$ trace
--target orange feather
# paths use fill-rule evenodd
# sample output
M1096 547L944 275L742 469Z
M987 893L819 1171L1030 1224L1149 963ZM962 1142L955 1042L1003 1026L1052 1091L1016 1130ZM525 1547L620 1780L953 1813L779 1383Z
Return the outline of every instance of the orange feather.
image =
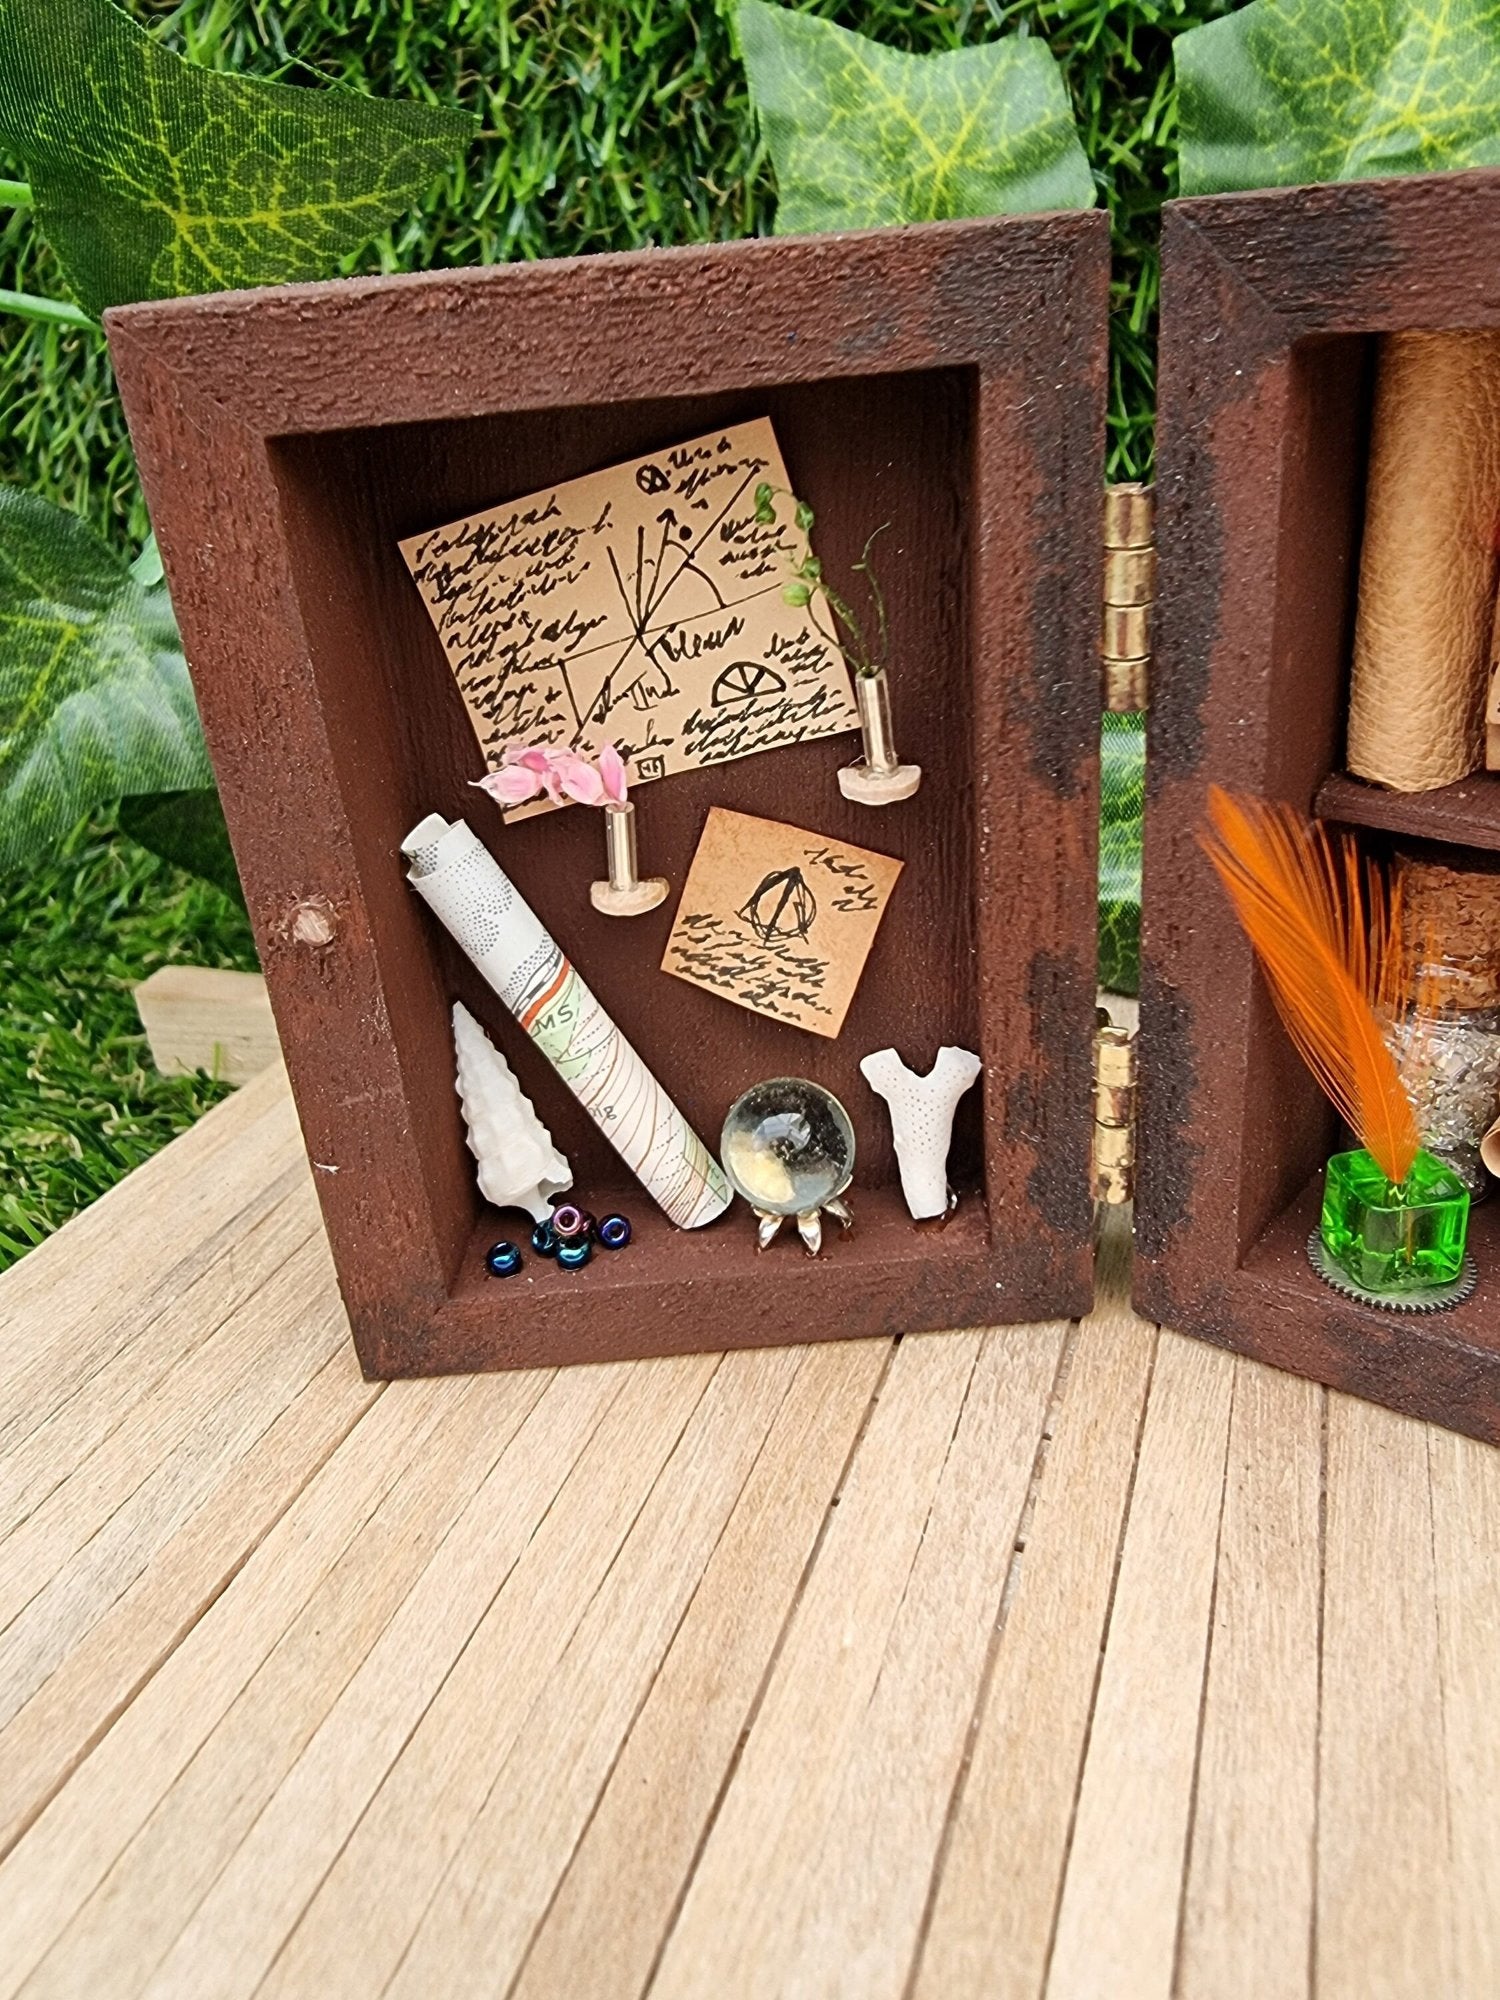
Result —
M1388 895L1382 878L1365 866L1350 835L1331 838L1322 824L1309 825L1289 807L1237 798L1213 786L1202 843L1259 958L1287 1033L1335 1108L1390 1181L1399 1186L1409 1174L1420 1144L1415 1112L1380 1024L1406 1003L1407 963L1401 948L1398 894Z

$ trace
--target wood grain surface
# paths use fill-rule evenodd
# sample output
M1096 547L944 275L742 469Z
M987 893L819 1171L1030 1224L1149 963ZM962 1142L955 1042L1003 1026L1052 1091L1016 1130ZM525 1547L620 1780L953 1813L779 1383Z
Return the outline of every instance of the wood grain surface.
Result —
M279 1073L260 1078L0 1281L0 1318L10 1331L0 1638L0 1994L59 2000L329 2000L329 1996L849 1996L849 2000L1247 2000L1489 2000L1500 1977L1500 1455L1490 1448L1154 1328L1130 1312L1127 1218L1110 1216L1097 1308L1085 1321L382 1385L359 1379ZM160 1212L187 1217L164 1281Z

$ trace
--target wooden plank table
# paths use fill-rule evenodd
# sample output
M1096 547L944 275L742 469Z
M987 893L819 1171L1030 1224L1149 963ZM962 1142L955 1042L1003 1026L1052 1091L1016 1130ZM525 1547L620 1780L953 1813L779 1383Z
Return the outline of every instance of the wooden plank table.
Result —
M0 1997L278 1996L278 2000L518 1994L533 2000L846 1996L851 2000L1146 2000L1153 1995L1442 2000L1500 1993L1500 1454L1148 1327L1123 1305L1124 1240L1106 1239L1097 1312L1071 1324L381 1387L357 1375L280 1069L265 1073L7 1275L0 1303Z

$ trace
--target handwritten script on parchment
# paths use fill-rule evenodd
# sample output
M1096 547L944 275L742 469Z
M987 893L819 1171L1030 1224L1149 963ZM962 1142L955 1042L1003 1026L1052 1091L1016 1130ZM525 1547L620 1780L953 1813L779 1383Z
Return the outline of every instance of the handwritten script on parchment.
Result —
M713 807L694 858L662 963L663 971L703 987L744 1008L832 1039L840 1033L892 889L903 865L900 861L784 824Z
M857 718L846 666L803 609L786 605L782 594L806 548L772 426L763 418L690 441L414 536L399 545L441 637L488 766L497 766L506 743L562 745L590 751L611 740L627 754L635 783L854 728ZM775 523L756 522L755 491L763 481L778 489Z

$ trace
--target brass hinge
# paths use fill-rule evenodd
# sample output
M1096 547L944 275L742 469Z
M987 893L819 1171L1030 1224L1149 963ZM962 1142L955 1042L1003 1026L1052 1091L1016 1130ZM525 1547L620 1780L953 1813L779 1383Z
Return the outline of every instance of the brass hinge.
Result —
M1114 1025L1103 1009L1099 1009L1094 1040L1093 1200L1113 1206L1132 1200L1134 1192L1134 1119L1137 1077L1136 1037L1129 1029Z
M1104 708L1115 713L1133 713L1147 708L1151 612L1156 592L1157 555L1154 530L1154 488L1133 482L1106 486L1104 502L1104 597L1101 647Z

